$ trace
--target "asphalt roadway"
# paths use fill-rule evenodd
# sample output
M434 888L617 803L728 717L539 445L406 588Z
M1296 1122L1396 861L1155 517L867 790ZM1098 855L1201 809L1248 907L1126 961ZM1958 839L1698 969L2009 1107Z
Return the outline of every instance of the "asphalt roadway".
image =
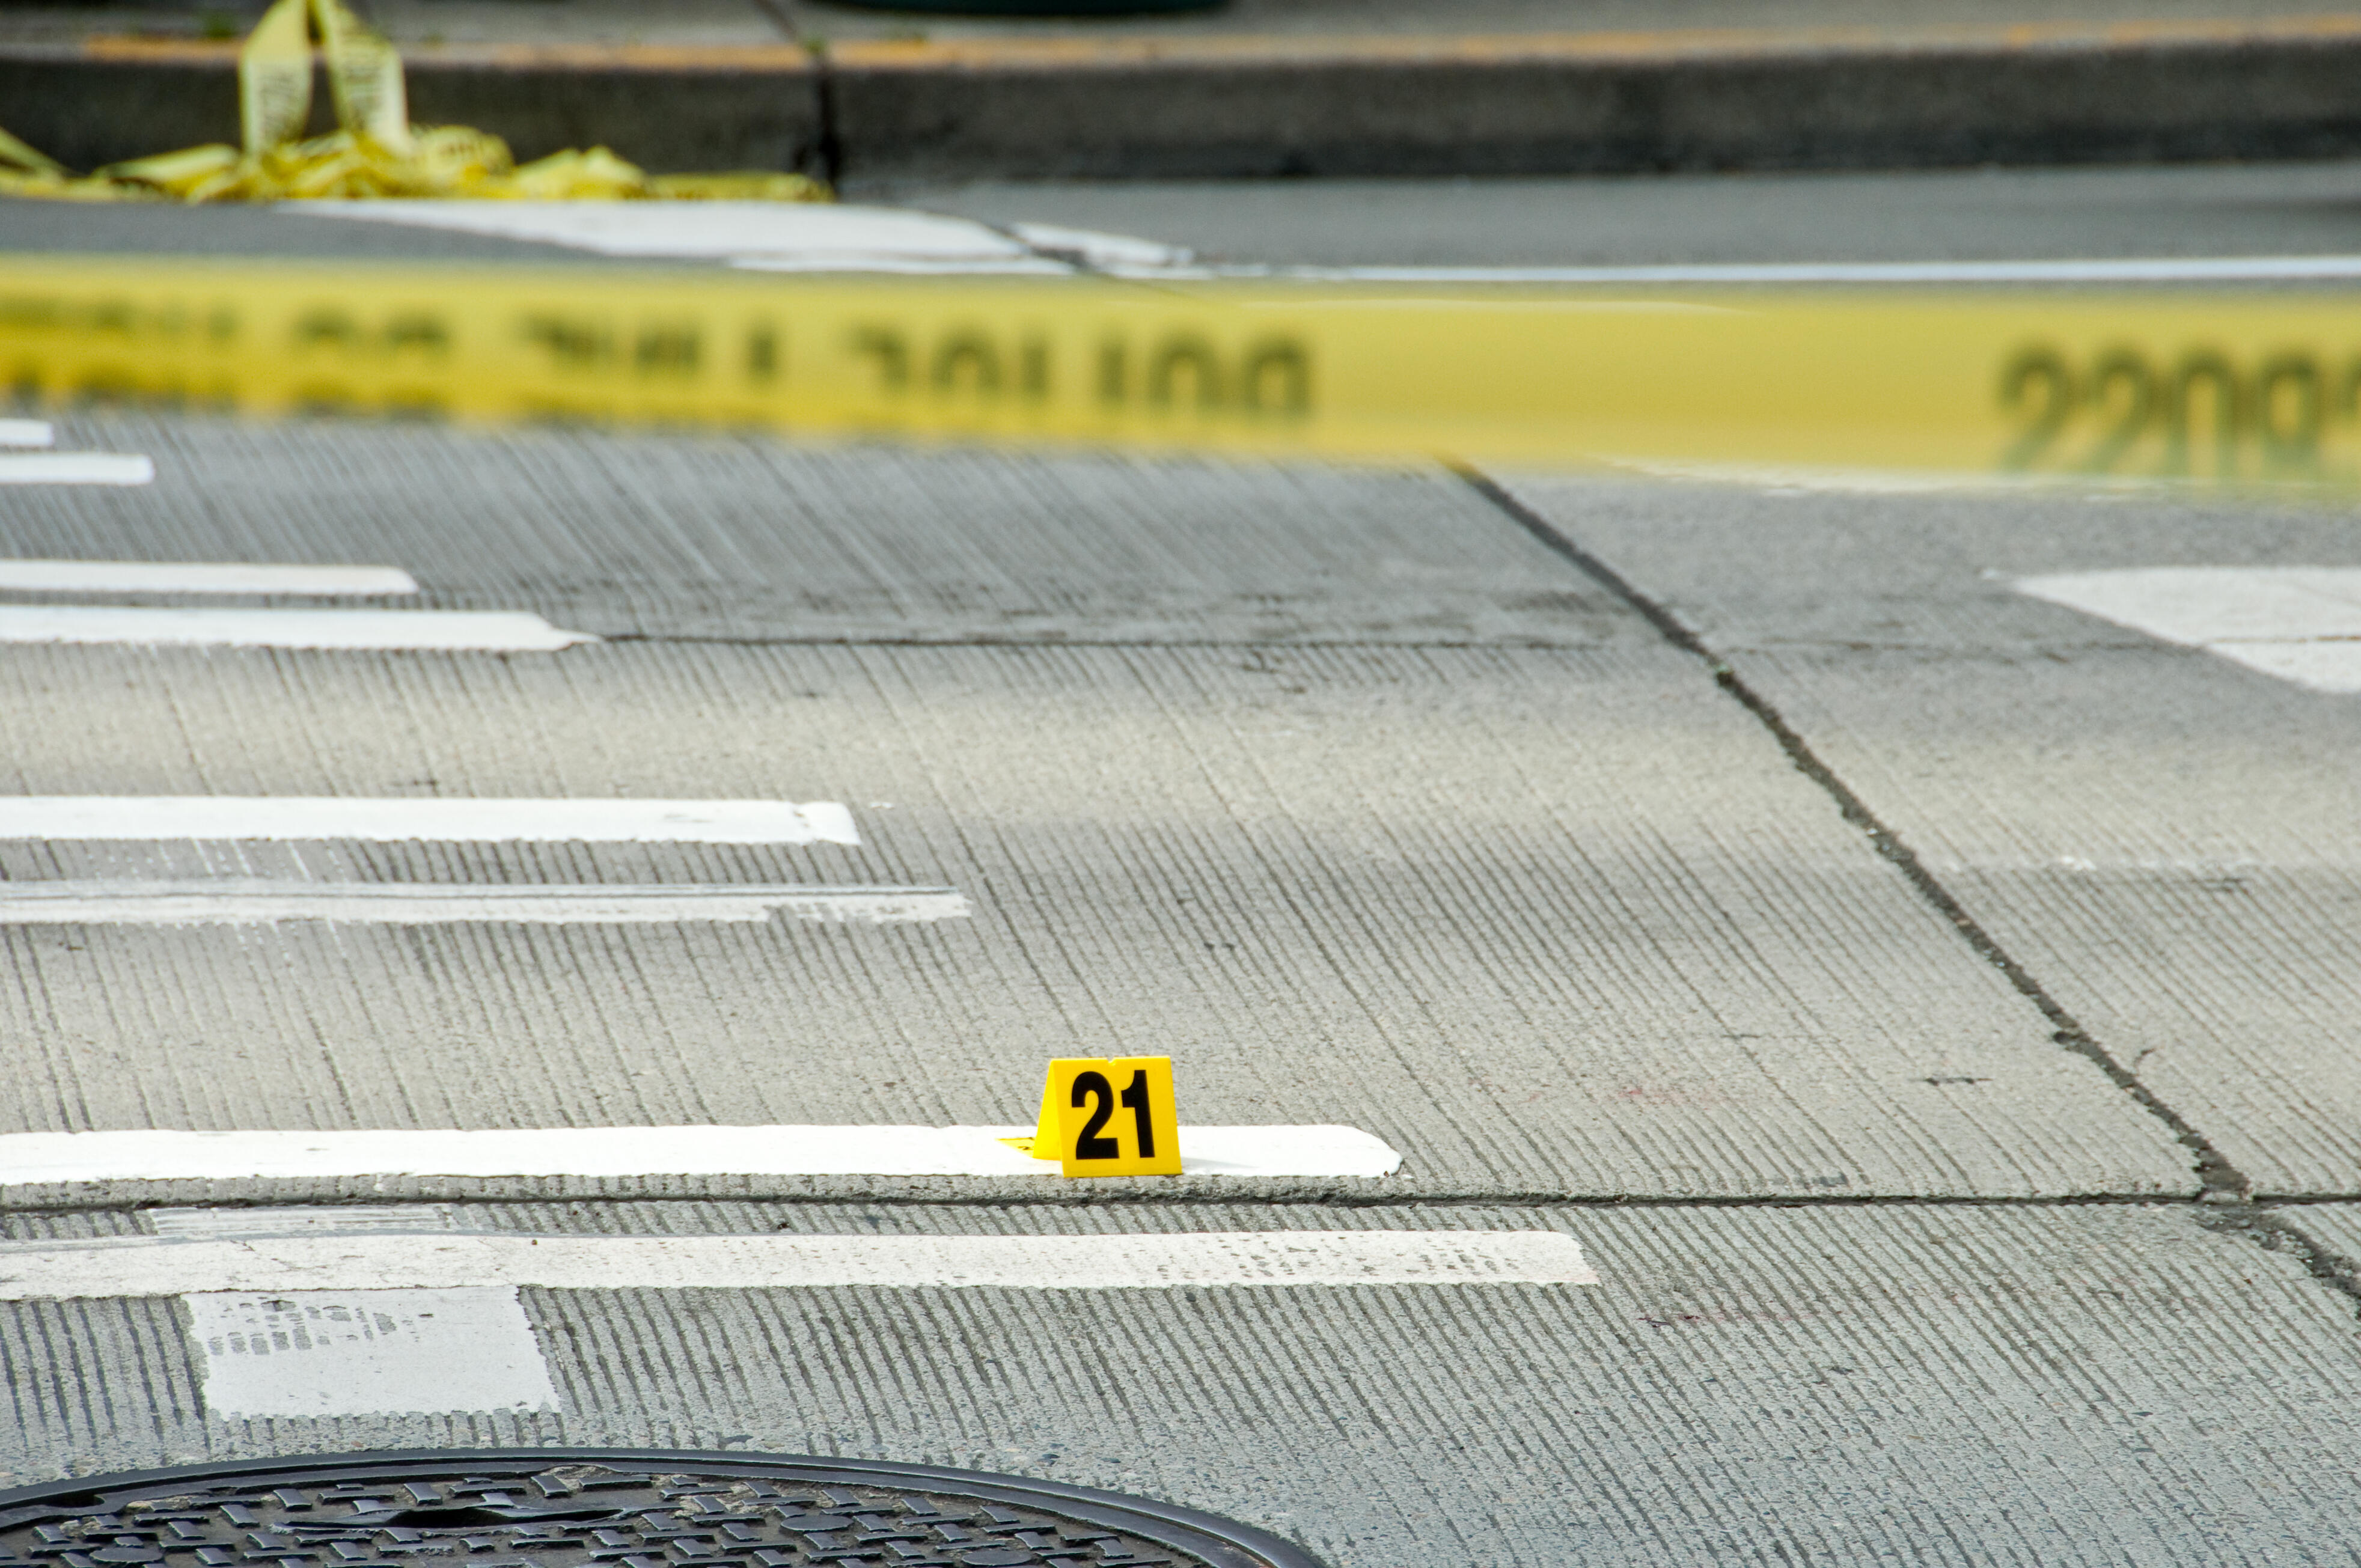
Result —
M63 418L60 446L151 455L153 485L0 488L5 558L395 565L427 609L530 612L601 640L544 653L13 644L0 659L0 751L16 795L741 798L846 802L859 844L204 843L0 838L9 882L219 876L478 883L792 883L958 888L972 916L917 924L17 925L5 927L6 1132L1027 1123L1049 1057L1172 1055L1187 1124L1348 1124L1402 1153L1397 1176L1126 1179L633 1174L16 1184L0 1231L19 1249L234 1222L155 1211L259 1206L237 1225L367 1224L369 1205L430 1228L543 1234L950 1236L1289 1231L1552 1231L1577 1240L1599 1283L1130 1288L523 1288L517 1296L555 1396L543 1408L294 1417L210 1410L187 1304L156 1296L0 1301L0 1483L270 1453L533 1442L833 1453L1042 1475L1206 1507L1293 1538L1334 1565L2361 1563L2361 863L2354 846L2361 702L2026 595L2020 578L2166 567L2361 568L2350 509L2092 493L1905 493L787 444L760 438L234 422L131 414ZM207 248L501 243L247 214L6 208L0 246ZM2257 173L2253 255L2350 224L2327 169ZM1700 235L1771 183L1587 184L1565 197L1653 203ZM1154 213L1157 192L1042 192L1035 216L1208 242L1106 212ZM1455 191L1372 203L1436 260ZM2076 201L2050 201L2022 254L2084 255ZM1820 182L1865 233L1891 234L1867 183ZM2148 203L2164 175L2050 175ZM1732 221L1709 258L1752 253ZM120 597L16 591L12 605Z

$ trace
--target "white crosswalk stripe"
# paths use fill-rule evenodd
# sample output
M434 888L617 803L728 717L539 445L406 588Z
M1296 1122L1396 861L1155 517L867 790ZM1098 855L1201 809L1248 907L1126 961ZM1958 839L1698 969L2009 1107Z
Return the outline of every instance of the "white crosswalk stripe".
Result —
M134 1130L0 1135L0 1185L118 1180L218 1180L381 1176L634 1176L649 1174L966 1176L1052 1177L1058 1162L1034 1159L1003 1140L1032 1134L1032 1127L828 1125L579 1127L462 1130L225 1131ZM1399 1170L1401 1157L1382 1140L1356 1127L1316 1125L1182 1126L1180 1135L1185 1173L1231 1177L1307 1176L1383 1177Z
M419 593L419 586L408 572L390 566L269 564L11 559L0 561L0 589L16 591L345 596L405 596Z
M101 453L0 451L0 485L59 485L142 486L151 483L156 476L152 461L144 455Z
M175 883L111 880L0 883L0 925L243 926L312 921L353 925L427 925L488 923L545 925L624 925L766 922L777 914L806 922L869 925L927 923L970 915L967 898L952 888L728 884L467 884L305 882L223 878Z
M2023 578L2015 585L2019 592L2130 628L2175 644L2202 649L2251 669L2324 693L2361 694L2361 567L2159 567L2057 575Z
M827 801L493 797L484 798L335 796L27 796L0 797L0 838L145 841L181 839L690 843L724 844L860 844L860 838L848 806Z
M515 612L30 605L0 607L0 642L253 647L356 651L551 652L599 640L591 634L555 628L537 614Z
M1599 1282L1573 1237L1553 1231L1279 1231L1041 1235L534 1235L495 1234L320 1235L179 1243L136 1238L70 1246L54 1244L0 1245L0 1300L290 1291L443 1290L818 1288L1082 1289L1386 1286L1588 1285Z

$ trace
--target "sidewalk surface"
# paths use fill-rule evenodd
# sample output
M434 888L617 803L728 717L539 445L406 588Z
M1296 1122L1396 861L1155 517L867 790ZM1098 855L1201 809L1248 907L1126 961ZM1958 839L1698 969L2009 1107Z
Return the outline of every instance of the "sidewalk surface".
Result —
M798 169L842 181L1550 174L1792 168L1925 167L2345 156L2361 149L2361 15L2264 3L2226 10L2218 0L1997 0L1896 5L1868 0L1602 2L1576 7L1519 0L1418 6L1402 0L1246 0L1217 13L1096 20L955 18L780 0L697 0L657 7L620 0L383 0L371 10L410 57L412 106L423 120L477 124L508 137L522 156L602 143L653 169ZM9 129L80 168L236 135L235 54L247 7L26 7L0 13L0 100Z

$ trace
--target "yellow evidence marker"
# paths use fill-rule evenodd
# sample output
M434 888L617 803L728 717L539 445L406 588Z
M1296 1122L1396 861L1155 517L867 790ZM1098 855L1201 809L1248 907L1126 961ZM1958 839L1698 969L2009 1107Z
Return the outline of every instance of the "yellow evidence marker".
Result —
M1067 1178L1181 1174L1170 1058L1165 1056L1115 1058L1057 1058L1049 1062L1034 1136L1027 1150L1035 1158L1060 1160ZM1010 1144L1025 1147L1029 1140L1009 1139Z

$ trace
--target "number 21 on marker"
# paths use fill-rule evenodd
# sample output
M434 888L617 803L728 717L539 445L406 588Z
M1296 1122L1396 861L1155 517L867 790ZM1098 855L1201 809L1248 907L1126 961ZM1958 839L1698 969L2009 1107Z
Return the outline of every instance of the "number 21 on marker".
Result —
M1170 1057L1115 1058L1060 1058L1050 1061L1034 1146L1035 1157L1060 1158L1065 1177L1180 1174L1181 1169Z

